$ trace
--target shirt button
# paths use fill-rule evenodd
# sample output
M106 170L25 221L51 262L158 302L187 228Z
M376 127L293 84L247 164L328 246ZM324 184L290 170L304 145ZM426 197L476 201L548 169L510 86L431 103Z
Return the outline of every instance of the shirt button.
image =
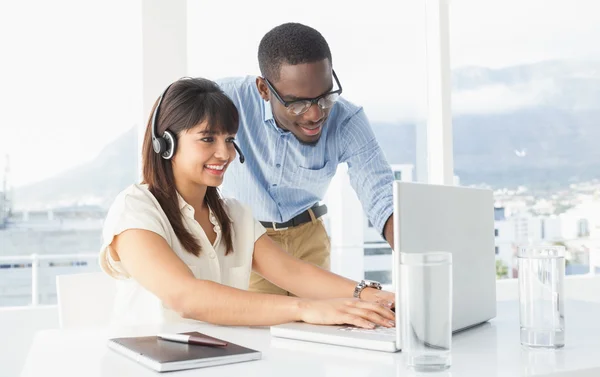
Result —
M211 259L215 259L216 257L217 256L213 253L210 253L209 256Z
M281 164L278 163L277 165L276 163L276 167L279 168L281 167Z

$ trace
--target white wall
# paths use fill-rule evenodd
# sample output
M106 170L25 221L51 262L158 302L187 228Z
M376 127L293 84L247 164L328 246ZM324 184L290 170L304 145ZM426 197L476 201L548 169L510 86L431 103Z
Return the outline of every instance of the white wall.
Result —
M562 222L559 216L552 216L545 219L545 239L548 241L557 241L562 239Z
M577 206L560 215L560 217L563 223L562 230L562 236L566 239L573 239L578 237L579 229L579 221L583 219L588 220L588 228L590 232L590 237L592 237L600 239L600 202L593 199L583 201Z

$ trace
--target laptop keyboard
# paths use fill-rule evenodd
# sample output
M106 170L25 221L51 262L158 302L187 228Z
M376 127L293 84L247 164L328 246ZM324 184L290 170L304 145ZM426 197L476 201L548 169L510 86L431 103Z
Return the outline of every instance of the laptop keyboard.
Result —
M347 327L342 327L338 330L343 331L349 331L357 333L375 334L390 335L395 335L396 333L396 328L390 328L379 326L377 326L373 329L368 329L351 326Z

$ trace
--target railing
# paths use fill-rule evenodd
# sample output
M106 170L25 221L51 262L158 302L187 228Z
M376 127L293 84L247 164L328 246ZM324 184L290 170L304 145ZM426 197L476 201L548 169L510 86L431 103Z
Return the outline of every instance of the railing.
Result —
M4 267L7 262L12 264L16 262L25 262L31 265L31 305L35 306L39 305L39 279L40 261L73 261L78 262L82 260L88 261L89 260L97 260L99 254L95 253L79 253L77 254L60 254L54 255L50 254L46 255L41 255L35 254L20 256L0 256L0 265Z
M40 262L45 261L57 262L64 261L71 261L75 262L84 261L96 261L98 257L98 253L79 253L75 254L46 254L42 255L36 254L17 256L0 256L0 270L7 268L31 268L31 305L36 306L40 305ZM356 265L362 271L355 271L356 279L360 279L367 272L384 270L387 265L391 271L391 250L387 243L379 243L375 244L365 244L364 246L356 247L356 252L351 252L353 248L343 247L341 252L343 260L348 264ZM343 268L335 272L347 275L353 275L346 272ZM26 262L25 266L18 265ZM332 249L332 254L337 254ZM74 263L73 267L79 266ZM51 265L48 267L57 267Z
M92 261L96 262L98 257L98 253L79 253L75 254L40 255L36 254L19 256L0 256L0 269L11 268L31 268L31 306L39 306L40 288L40 262L45 261L57 262L64 261L70 261L76 263L69 265L74 267L83 266L77 263L84 261ZM382 271L387 266L391 268L391 251L384 250L389 247L386 243L376 244L364 245L365 253L361 258L358 258L359 253L344 253L346 262L355 262L362 266L362 274L374 271ZM586 277L594 277L593 269L590 269L590 274L582 275L570 275L566 278L571 278L580 279ZM503 279L498 281L500 284L514 284L515 279ZM336 254L334 251L340 252L340 249L353 249L351 248L334 248L331 254ZM385 289L391 289L391 285L389 281ZM350 261L352 256L356 256L358 260ZM26 266L19 265L20 262L26 262ZM48 267L57 267L61 264L55 265L52 264ZM336 272L344 274L344 271L336 271ZM356 247L357 251L364 248ZM596 274L595 278L600 279ZM501 282L507 280L505 283Z

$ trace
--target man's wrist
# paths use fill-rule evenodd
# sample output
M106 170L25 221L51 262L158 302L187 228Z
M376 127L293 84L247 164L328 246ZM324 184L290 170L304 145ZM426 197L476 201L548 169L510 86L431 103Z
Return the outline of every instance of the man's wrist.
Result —
M377 299L377 293L381 291L375 288L367 287L368 288L364 288L359 296L360 299L367 301L376 301Z
M353 295L353 297L363 299L363 292L368 289L377 290L381 290L382 287L380 283L376 281L367 280L363 280L356 284Z
M383 237L385 241L387 241L392 247L394 246L390 244L393 242L393 213L384 224L383 233Z

